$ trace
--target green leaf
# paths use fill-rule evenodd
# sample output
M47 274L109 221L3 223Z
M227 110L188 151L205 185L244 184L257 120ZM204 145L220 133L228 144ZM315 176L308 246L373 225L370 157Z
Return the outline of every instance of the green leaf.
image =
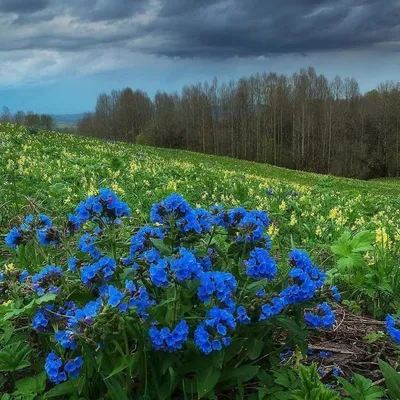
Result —
M199 398L204 396L214 388L217 383L219 379L222 371L213 367L208 368L200 371L197 375L197 389Z
M120 360L119 364L115 366L110 374L105 378L104 378L105 380L110 378L115 375L119 373L128 367L128 365L124 358L120 358Z
M57 386L52 389L45 394L45 399L49 398L60 397L68 394L72 394L76 392L78 387L78 381L80 380L69 380Z
M392 367L387 363L379 359L379 363L380 369L385 379L385 382L389 392L390 396L394 399L400 399L400 374Z
M46 378L46 374L47 373L43 372L42 373L38 375L33 377L29 377L19 380L15 383L18 393L19 394L31 394L33 393L38 394L44 391L46 384L45 386Z
M167 246L162 239L149 238L154 245L162 254L167 256L171 255L172 251L171 252L171 247Z
M257 373L259 369L259 366L245 365L240 367L228 369L224 371L219 382L223 383L227 383L227 382L231 383L232 381L240 383L245 382L252 379Z
M259 357L264 345L264 342L260 340L256 339L248 339L247 344L249 358L252 360L254 360Z

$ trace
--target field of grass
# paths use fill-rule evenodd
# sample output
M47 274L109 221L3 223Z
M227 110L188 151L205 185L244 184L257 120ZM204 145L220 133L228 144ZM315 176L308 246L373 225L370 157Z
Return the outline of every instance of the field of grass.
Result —
M111 188L133 211L128 223L134 229L148 223L150 207L173 193L179 193L194 207L209 208L217 204L227 208L240 206L250 209L266 211L270 219L268 232L273 242L272 252L281 266L292 248L306 249L312 259L326 271L329 285L338 285L344 302L351 313L367 315L383 320L387 313L395 314L400 312L400 180L390 179L362 181L289 170L268 165L182 151L149 147L123 143L105 142L73 135L42 132L31 134L23 128L10 125L0 125L0 235L6 235L11 227L20 225L26 215L42 213L51 217L55 223L61 222L65 215L73 212L77 204L88 196L96 195L101 187ZM3 239L0 248L0 268L12 261L12 256Z

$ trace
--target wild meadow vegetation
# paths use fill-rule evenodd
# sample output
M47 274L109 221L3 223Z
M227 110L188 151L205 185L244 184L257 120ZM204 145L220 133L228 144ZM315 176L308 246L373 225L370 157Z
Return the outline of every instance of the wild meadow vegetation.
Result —
M400 399L398 363L400 296L400 182L393 180L360 181L288 170L255 163L205 155L26 129L18 125L0 124L0 387L1 399L225 399L356 399Z

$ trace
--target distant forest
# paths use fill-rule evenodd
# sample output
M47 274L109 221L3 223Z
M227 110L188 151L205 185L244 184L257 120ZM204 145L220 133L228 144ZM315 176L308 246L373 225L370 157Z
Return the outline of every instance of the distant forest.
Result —
M368 178L400 175L400 83L390 82L383 83L373 90L361 95L358 82L353 78L342 78L337 76L331 81L310 67L289 76L274 73L258 74L235 81L219 84L216 79L208 83L185 86L180 94L157 93L153 100L144 92L128 88L98 96L95 112L86 114L78 125L78 132L83 135L93 136L109 140L120 140L170 148L176 148L263 162L285 167L351 177Z
M17 111L13 116L7 107L4 107L2 112L0 115L0 123L14 123L20 125L24 125L36 129L41 129L50 131L54 129L55 125L54 119L51 115L45 114L38 114L31 112L26 113L22 111Z

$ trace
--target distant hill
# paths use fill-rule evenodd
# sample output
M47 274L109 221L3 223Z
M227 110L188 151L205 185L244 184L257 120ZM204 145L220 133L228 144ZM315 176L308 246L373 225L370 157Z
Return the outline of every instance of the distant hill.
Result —
M78 121L82 118L84 114L82 113L78 113L80 114L56 114L52 115L57 127L69 127L71 128L76 127Z

